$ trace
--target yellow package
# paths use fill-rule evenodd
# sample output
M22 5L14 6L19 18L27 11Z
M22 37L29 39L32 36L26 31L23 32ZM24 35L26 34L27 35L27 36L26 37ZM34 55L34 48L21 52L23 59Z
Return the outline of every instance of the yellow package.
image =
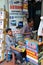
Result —
M25 46L18 45L16 48L20 48L22 51L23 53L25 50Z

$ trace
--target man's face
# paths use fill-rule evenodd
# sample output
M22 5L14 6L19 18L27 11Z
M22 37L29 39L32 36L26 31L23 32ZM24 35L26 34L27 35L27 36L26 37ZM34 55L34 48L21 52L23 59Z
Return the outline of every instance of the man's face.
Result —
M33 27L34 23L32 20L29 24L30 27Z
M8 35L12 36L12 31L10 29L8 32Z

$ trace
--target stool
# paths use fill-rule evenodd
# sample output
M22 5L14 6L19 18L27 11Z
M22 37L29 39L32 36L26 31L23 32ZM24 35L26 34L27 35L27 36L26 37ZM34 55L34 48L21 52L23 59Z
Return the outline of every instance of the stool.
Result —
M12 54L12 58L13 64L11 65L16 65L15 62L15 56L13 52ZM7 49L6 54L6 58L8 58L8 53L9 51Z

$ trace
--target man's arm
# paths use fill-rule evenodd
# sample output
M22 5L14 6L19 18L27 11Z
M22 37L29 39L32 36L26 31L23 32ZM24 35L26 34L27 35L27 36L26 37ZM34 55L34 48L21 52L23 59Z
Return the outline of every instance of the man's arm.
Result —
M9 47L13 50L15 50L19 52L23 51L22 50L18 48L16 48L13 46Z
M21 52L21 49L14 48L16 47L12 44L11 43L9 39L9 37L6 37L5 41L8 47L12 49L13 50L17 50L15 51Z
M21 34L26 35L32 34L30 33L32 32L25 33L25 32Z
M26 35L31 34L31 32L26 32L27 28L27 25L25 25L20 31L21 34Z
M5 40L7 47L9 47L10 49L11 44L10 39L7 35L5 39Z

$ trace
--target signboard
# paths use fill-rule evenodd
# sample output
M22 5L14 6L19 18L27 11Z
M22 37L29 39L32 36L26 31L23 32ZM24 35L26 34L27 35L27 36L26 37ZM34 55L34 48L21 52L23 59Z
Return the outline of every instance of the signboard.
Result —
M24 12L28 12L28 0L24 0L23 3L23 10Z

